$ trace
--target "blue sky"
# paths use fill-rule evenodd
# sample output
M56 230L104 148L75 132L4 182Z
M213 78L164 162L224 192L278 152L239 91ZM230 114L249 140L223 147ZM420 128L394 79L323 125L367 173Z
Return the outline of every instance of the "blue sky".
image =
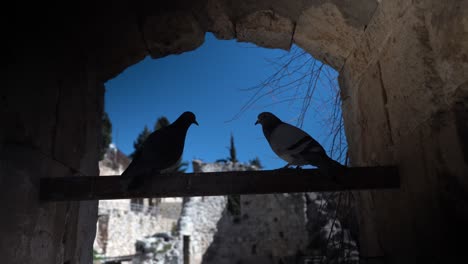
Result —
M278 95L268 95L247 110L243 112L234 120L230 121L255 92L244 90L258 84L275 72L276 66L271 62L288 52L277 49L264 49L248 43L241 43L234 41L217 40L212 34L207 34L204 44L196 50L155 60L148 57L127 69L118 76L106 82L105 109L110 117L113 127L113 142L127 155L133 151L133 142L146 124L151 130L159 117L166 116L172 123L183 111L191 111L195 113L200 126L191 126L188 132L183 156L183 160L191 162L192 158L209 162L228 157L229 153L228 149L231 132L234 136L239 161L246 162L258 156L266 169L274 169L284 166L285 162L275 156L264 137L260 125L254 126L257 115L263 111L271 111L287 123L296 124L300 112L302 100L278 104L294 92ZM326 146L328 134L321 122L321 115L329 110L323 101L331 95L330 89L319 89L303 124L303 129ZM193 171L190 163L187 173Z

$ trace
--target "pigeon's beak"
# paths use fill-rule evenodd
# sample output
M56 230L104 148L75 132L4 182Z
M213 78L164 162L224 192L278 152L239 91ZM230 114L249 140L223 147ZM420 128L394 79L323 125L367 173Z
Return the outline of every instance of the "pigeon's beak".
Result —
M259 120L258 119L255 123L255 125L259 124Z
M196 120L192 122L197 125L198 126L199 126L198 122Z

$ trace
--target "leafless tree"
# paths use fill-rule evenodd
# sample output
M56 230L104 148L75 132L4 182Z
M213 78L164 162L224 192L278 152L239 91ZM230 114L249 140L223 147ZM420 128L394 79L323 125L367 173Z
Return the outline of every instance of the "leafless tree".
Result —
M290 51L278 57L267 61L276 69L270 76L253 87L241 90L252 93L250 97L233 118L236 119L246 111L256 106L265 99L272 99L262 107L266 107L276 104L287 103L291 104L300 102L300 106L297 113L297 126L302 127L307 114L312 111L317 115L323 117L319 120L329 133L324 142L331 140L329 154L335 159L345 163L347 147L344 131L341 107L340 91L338 85L336 72L330 67L315 59L308 53L294 45ZM317 96L318 92L322 96Z
M309 54L298 47L293 45L291 51L268 62L275 67L275 72L258 84L252 87L242 90L253 93L233 119L237 118L246 111L257 106L260 102L269 101L262 107L266 107L276 104L286 103L291 104L299 102L300 106L297 113L297 126L302 127L307 115L312 112L321 117L318 121L328 132L325 141L329 147L329 154L332 158L348 165L347 146L342 116L340 91L337 79L337 73L330 67L315 59ZM324 207L331 208L333 212L331 230L327 236L325 249L321 252L322 256L321 263L356 263L350 261L349 234L344 232L341 223L339 235L332 235L336 221L347 224L352 222L353 215L354 197L352 192L333 192L321 194ZM327 89L324 93L321 89Z

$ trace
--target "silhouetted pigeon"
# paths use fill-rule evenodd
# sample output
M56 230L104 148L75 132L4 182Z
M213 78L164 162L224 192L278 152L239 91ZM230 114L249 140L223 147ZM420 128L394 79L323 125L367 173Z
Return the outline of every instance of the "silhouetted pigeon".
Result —
M195 115L191 112L184 112L178 119L168 126L157 130L150 134L143 144L142 150L139 155L134 158L126 170L122 174L122 176L129 177L130 181L127 189L133 189L143 184L145 178L144 175L148 173L159 173L163 170L173 166L180 158L183 152L186 134L191 124L195 124L198 125Z
M277 155L288 163L285 167L286 168L291 165L301 166L304 165L313 165L320 169L321 172L328 174L331 169L339 170L338 173L343 172L346 167L329 157L322 146L308 134L299 128L283 122L273 114L269 112L263 112L259 114L255 125L262 124L263 132L271 148Z

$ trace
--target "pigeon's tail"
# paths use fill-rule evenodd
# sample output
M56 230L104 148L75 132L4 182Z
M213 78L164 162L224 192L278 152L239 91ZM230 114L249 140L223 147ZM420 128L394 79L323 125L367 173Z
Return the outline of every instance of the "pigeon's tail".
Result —
M322 167L339 168L343 169L347 167L343 165L329 157L326 153L325 150L321 149L321 151L312 151L302 152L303 157L307 162L308 160L308 164L315 166L319 168Z
M133 172L137 166L135 166L136 161L132 161L126 169L122 172L121 176L128 177L133 174L134 174Z
M327 162L329 167L342 170L345 170L347 167L327 156Z
M347 167L334 160L328 156L325 152L325 151L320 152L322 153L316 153L310 152L306 157L307 159L310 163L310 165L316 166L320 171L323 174L331 176L334 180L338 175L343 175L346 171Z
M342 177L346 173L347 167L327 156L323 165L319 166L319 170L326 175L330 176L333 181L337 181L337 178Z
M133 165L136 163L132 162L127 168L121 175L121 176L126 178L125 181L126 186L127 190L133 190L137 188L142 185L143 185L144 181L144 177L138 175L139 171L137 170L138 166Z

